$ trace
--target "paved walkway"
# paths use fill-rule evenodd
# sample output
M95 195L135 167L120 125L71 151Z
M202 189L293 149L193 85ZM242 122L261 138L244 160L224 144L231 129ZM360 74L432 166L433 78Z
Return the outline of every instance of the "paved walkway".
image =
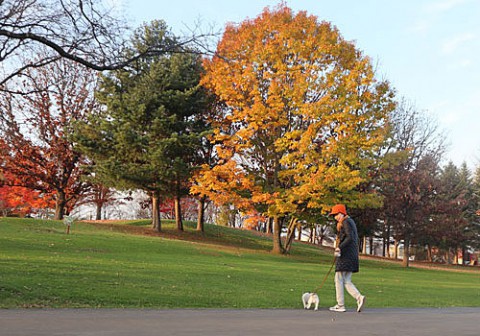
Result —
M355 336L370 335L407 336L411 335L460 336L478 336L480 328L480 308L453 308L449 309L367 309L361 313L350 311L343 313L333 313L326 310L313 311L276 309L246 310L187 309L177 310L91 309L0 310L0 336L7 336L89 336L93 335L138 336L168 336L172 335L205 336L220 336L233 335L244 336L253 335L257 336L282 335L306 336L310 335Z

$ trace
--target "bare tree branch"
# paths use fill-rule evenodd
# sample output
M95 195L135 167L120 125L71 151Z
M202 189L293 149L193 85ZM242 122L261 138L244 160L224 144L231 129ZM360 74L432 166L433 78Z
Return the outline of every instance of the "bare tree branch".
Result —
M64 58L72 60L96 71L114 70L122 68L144 57L172 52L186 52L185 46L189 46L189 52L194 45L199 53L206 53L209 49L201 46L207 45L205 41L212 34L205 34L195 35L194 31L189 38L173 40L173 43L161 43L148 46L145 50L135 53L125 51L133 49L128 46L130 29L124 20L115 16L115 11L105 6L104 0L0 0L0 65L3 71L0 75L0 88L6 90L6 83L21 75L28 69L46 64L55 59ZM37 57L45 54L45 48L47 61Z

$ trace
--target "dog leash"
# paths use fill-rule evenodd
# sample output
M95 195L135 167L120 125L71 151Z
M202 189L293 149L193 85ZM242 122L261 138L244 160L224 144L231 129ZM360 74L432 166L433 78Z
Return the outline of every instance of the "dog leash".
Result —
M336 257L334 256L332 263L327 273L323 279L322 283L316 288L315 289L312 293L318 294L317 293L323 286L325 282L332 270L334 265L335 265Z
M337 257L335 255L332 262L332 263L327 273L323 279L322 283L317 287L315 289L312 293L318 294L317 293L323 286L325 282L332 270L335 263ZM338 234L337 235L335 242L335 247L338 247L340 242L340 238ZM347 215L339 224L338 231L340 231L340 230L343 225L343 220L344 220L349 217Z

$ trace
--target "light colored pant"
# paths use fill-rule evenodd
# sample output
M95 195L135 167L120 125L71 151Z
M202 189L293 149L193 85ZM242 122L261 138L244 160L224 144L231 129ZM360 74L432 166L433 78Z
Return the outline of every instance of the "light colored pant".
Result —
M352 282L351 280L352 272L335 272L335 278L336 298L338 306L345 306L344 293L344 288L346 288L348 293L356 300L360 299L361 294Z

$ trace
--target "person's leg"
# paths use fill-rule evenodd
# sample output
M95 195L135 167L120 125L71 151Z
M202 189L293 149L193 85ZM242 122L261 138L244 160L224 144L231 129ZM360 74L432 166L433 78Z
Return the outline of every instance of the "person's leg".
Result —
M362 310L365 303L365 296L363 296L352 282L351 280L352 274L351 272L345 272L344 274L344 278L343 280L345 287L350 295L357 301L357 312L359 312Z
M335 275L335 281L336 295L337 305L341 307L345 307L344 298L344 278L343 273L345 272L336 272Z
M352 274L352 272L343 272L343 282L346 289L349 294L356 300L357 300L362 296L358 289L356 287L352 282L351 280Z
M336 272L335 275L335 281L336 295L337 305L330 307L330 311L339 312L345 312L346 310L344 306L344 286L342 272Z

